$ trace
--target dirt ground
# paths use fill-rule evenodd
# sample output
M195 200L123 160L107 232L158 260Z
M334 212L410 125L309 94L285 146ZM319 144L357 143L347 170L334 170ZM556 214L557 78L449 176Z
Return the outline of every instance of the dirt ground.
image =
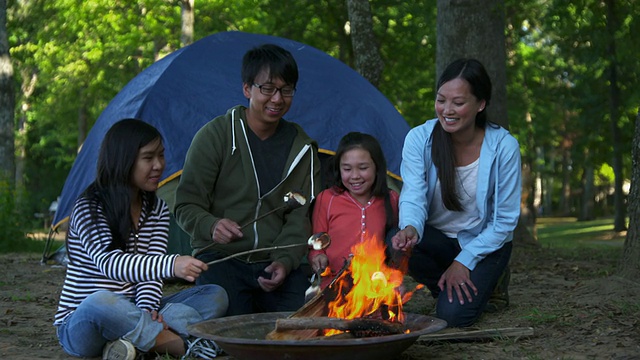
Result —
M514 246L510 292L511 306L501 312L483 315L474 330L514 328L524 330L533 329L533 336L508 336L462 341L419 341L397 357L397 360L433 359L640 359L640 284L611 276L615 269L620 246L607 250L581 250L577 252L521 246ZM71 359L59 347L52 324L65 268L40 265L40 254L1 254L0 259L3 274L0 278L0 359ZM415 313L429 313L433 307L433 300L425 293L418 293L407 304L405 311Z

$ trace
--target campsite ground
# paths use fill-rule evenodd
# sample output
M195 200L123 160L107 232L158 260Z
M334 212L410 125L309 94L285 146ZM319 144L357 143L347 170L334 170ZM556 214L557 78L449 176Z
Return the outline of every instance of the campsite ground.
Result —
M397 357L397 360L438 359L640 359L640 284L612 276L621 250L619 237L614 245L576 249L515 246L512 261L511 306L502 312L484 315L474 329L513 328L525 329L533 328L534 336L495 338L475 341L419 342ZM64 268L40 265L40 254L0 254L3 274L0 280L0 359L69 359L58 346L52 322L60 289L64 276ZM431 311L434 302L426 293L417 293L404 310L415 313Z

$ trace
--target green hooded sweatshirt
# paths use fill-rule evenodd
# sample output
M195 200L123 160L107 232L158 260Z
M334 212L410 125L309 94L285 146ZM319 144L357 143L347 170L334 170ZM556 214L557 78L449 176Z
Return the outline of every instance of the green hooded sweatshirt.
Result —
M184 167L175 195L176 199L174 213L178 223L191 237L191 245L195 252L212 243L211 229L219 219L228 218L242 225L269 211L282 206L287 193L293 191L303 194L307 199L306 204L298 209L277 211L242 229L243 237L226 244L216 244L206 250L225 256L254 249L292 244L305 244L311 233L309 214L309 205L320 191L320 162L317 154L318 144L308 136L298 124L292 123L297 131L281 177L280 183L261 197L257 176L246 134L248 130L244 106L231 107L225 115L217 117L203 126L196 134L187 153ZM258 262L277 261L283 264L288 272L298 267L307 250L307 246L302 246L250 254L238 258L246 262Z

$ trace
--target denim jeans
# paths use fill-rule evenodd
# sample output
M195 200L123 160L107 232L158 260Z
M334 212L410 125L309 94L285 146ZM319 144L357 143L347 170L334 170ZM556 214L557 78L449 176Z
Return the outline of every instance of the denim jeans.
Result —
M447 321L449 327L463 327L472 325L480 316L489 300L498 280L508 264L512 249L512 242L507 242L503 247L488 255L476 265L475 269L470 271L470 279L478 290L478 295L473 297L473 302L468 302L466 298L464 304L460 305L456 291L452 292L453 302L449 302L445 292L445 296L439 296L441 291L437 284L441 276L452 263L461 250L457 239L449 238L436 228L426 225L422 239L413 249L408 264L409 275L418 282L424 284L431 292L433 297L437 298L436 317Z
M420 239L423 239L412 249L408 264L408 271L412 278L418 282L427 286L433 297L437 299L436 310L436 316L446 321L449 327L463 327L472 325L481 315L510 259L512 246L511 242L506 243L499 249L488 255L478 263L474 269L469 272L471 280L478 290L478 295L473 297L473 302L468 302L466 298L464 304L460 305L457 293L453 292L453 302L449 303L448 296L440 296L440 289L438 285L440 278L458 255L461 250L457 239L449 238L439 230L429 225L425 225L424 233ZM389 258L396 264L406 263L401 259L404 253L392 249L391 239L398 229L387 235L386 240Z
M210 265L207 271L202 273L197 280L196 284L216 284L221 286L226 290L229 297L229 305L226 316L265 312L295 311L304 305L305 292L310 284L307 276L301 267L291 270L281 285L271 292L265 292L260 286L257 280L259 276L266 276L264 270L271 262L246 263L235 258L230 260ZM197 257L205 263L223 257L219 253L205 252Z
M95 357L100 355L104 346L107 342L122 338L129 341L140 351L146 352L154 346L156 338L163 329L163 324L151 319L150 313L137 307L128 297L108 291L98 291L87 297L72 314L67 317L64 322L57 327L57 335L61 346L69 355L80 357ZM189 336L187 329L188 325L224 315L228 305L228 298L223 288L213 285L206 286L194 286L169 296L162 298L159 311L168 327L185 339Z

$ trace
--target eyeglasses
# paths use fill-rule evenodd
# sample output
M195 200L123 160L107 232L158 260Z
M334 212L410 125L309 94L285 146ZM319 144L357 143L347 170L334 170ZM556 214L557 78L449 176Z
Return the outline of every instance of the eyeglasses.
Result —
M260 89L261 94L268 96L274 96L277 91L281 91L280 92L283 97L292 97L296 91L295 87L290 86L286 86L279 88L271 84L260 84L254 83L253 85Z

